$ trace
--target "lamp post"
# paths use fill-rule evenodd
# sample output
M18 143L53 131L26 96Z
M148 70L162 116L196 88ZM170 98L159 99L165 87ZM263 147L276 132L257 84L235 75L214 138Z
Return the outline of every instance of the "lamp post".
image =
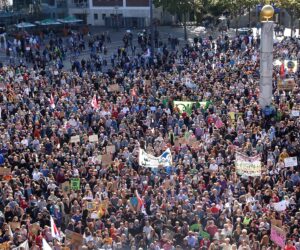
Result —
M274 24L272 20L270 21L274 14L274 8L270 5L265 5L261 11L261 16L266 21L262 21L261 39L260 52L260 93L259 102L262 108L264 108L269 105L270 105L272 101L273 89L272 79L273 73L273 38Z

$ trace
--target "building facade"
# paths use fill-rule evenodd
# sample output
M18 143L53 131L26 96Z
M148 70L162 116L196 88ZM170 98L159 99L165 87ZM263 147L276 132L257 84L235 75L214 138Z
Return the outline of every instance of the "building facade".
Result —
M84 20L86 24L106 26L106 27L115 28L129 27L134 28L141 28L145 27L149 25L149 16L150 9L149 4L149 0L69 0L68 6L69 10L69 15L73 15L79 18Z

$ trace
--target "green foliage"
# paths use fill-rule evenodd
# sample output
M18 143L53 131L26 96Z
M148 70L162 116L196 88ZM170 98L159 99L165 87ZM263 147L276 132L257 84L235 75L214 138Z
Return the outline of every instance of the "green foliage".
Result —
M228 11L231 15L236 16L242 13L240 12L242 11L251 8L255 6L260 3L261 3L261 0L205 0L209 2L208 5L210 9L218 9L223 12L226 11ZM212 12L211 12L212 14L214 13Z
M176 14L179 15L186 14L190 12L194 12L195 13L200 11L202 6L202 0L153 0L154 5L157 7L162 7L169 12L174 15Z
M286 10L292 18L300 18L300 1L298 0L276 0L275 3L275 5L281 8Z

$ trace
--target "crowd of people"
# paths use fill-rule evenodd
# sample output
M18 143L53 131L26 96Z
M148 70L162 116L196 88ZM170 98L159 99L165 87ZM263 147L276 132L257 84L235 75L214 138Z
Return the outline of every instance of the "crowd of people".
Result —
M202 249L245 250L274 249L299 250L300 190L299 164L300 160L300 121L299 114L300 106L299 71L290 71L274 65L273 84L274 90L272 105L262 109L259 104L259 53L260 39L250 34L231 38L227 36L197 38L193 44L179 46L177 41L171 44L160 42L153 59L143 53L131 55L125 45L114 58L107 72L99 72L99 68L87 67L87 61L75 62L71 70L45 64L29 66L24 62L16 66L4 64L0 70L0 176L0 242L3 249L43 249L43 240L54 250L71 249L144 249L159 250ZM250 177L237 175L235 164L236 151L248 156L261 155L262 170L260 176ZM281 61L285 59L300 60L300 39L286 38L274 44L274 59ZM147 168L139 165L138 157L140 148L154 156L159 156L168 148L172 154L172 163L169 167ZM283 246L275 240L270 231L274 221L280 224L280 229L284 231ZM204 106L193 106L189 112L181 110L173 101L206 102ZM88 45L96 56L101 52L99 46L107 42L97 38ZM288 90L277 86L285 78L294 79L294 86ZM44 56L60 47L60 39L55 39L47 48ZM298 165L291 167L285 167L286 157L296 157ZM285 207L279 211L275 204L283 201ZM14 47L18 54L18 41Z

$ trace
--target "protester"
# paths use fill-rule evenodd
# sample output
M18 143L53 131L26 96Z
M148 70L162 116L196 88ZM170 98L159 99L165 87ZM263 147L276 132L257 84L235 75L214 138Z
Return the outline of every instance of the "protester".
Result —
M300 190L299 164L300 160L299 113L300 104L299 71L293 72L286 67L282 78L279 66L274 67L273 81L274 91L272 104L262 110L259 104L259 51L260 39L251 35L231 38L225 36L198 39L196 44L179 47L176 41L168 45L161 42L153 61L146 53L129 56L129 48L122 48L109 67L108 72L101 72L101 67L94 67L84 60L74 63L71 71L44 63L36 63L35 59L19 66L2 66L0 95L1 131L0 158L2 180L0 184L1 228L0 243L10 243L10 248L41 249L48 244L51 249L230 249L299 249ZM280 61L286 59L296 60L300 58L300 40L285 39L275 44L274 57ZM235 161L237 152L244 157L259 157L262 163L261 171L254 177L242 175L237 171ZM150 155L166 159L163 165L149 168L138 164L141 150ZM63 63L64 46L59 39L43 54ZM108 38L100 37L90 41L89 46L96 62L101 54L101 48ZM84 39L78 35L77 40L69 40L76 54L84 49ZM280 82L292 78L296 84L286 90L278 87ZM298 162L293 167L286 167L286 160L291 158ZM195 102L186 106L174 105L174 101ZM124 37L124 43L131 46L132 38ZM22 46L16 41L16 52ZM140 44L147 47L143 38Z

